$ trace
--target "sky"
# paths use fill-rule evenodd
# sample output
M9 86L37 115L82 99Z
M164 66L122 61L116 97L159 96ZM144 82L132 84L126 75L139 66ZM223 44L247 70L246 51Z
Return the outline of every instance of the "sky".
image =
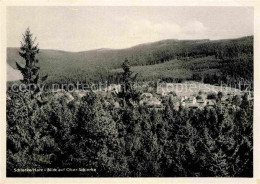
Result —
M69 51L82 51L103 48L108 48L117 49L130 47L139 44L167 39L209 39L214 40L219 39L236 38L244 36L253 35L254 32L253 23L254 12L252 7L154 7L91 7L87 6L83 7L17 7L7 7L7 47L19 47L22 36L28 26L33 34L37 39L40 49L53 49Z

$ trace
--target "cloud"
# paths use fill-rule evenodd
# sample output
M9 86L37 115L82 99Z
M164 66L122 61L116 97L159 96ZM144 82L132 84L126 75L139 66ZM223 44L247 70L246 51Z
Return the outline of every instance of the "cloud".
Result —
M138 20L140 21L135 21L132 25L132 29L130 33L133 38L146 38L150 40L164 39L178 36L181 32L182 31L180 26L178 24L172 23L166 23L168 22L162 23L152 23L151 21L147 20Z
M156 23L146 19L138 19L138 20L127 17L122 17L118 19L118 29L114 37L116 42L119 41L116 45L120 46L124 45L126 47L142 43L156 41L166 39L193 39L204 38L206 37L205 33L208 29L199 21L195 21L189 22L183 26L178 25L180 24L166 22Z

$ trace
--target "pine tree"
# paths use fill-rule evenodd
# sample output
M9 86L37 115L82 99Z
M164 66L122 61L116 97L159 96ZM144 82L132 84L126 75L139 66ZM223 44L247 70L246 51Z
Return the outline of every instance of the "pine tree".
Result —
M36 59L36 54L40 53L39 52L38 44L35 44L36 38L33 39L33 34L31 33L29 28L27 28L24 35L23 36L23 40L21 43L20 51L19 54L25 61L25 66L21 66L17 61L16 64L17 68L20 70L23 76L23 80L21 80L22 83L27 84L37 84L39 80L39 71L40 67L35 65L38 63L38 59ZM42 77L42 81L46 80L47 76Z
M122 75L122 79L121 79L123 84L121 85L122 91L118 94L120 98L123 98L129 106L130 105L132 104L131 101L135 101L133 102L139 101L140 95L140 94L133 86L133 82L136 80L137 74L136 74L133 76L132 77L133 73L130 68L130 64L128 60L126 58L122 65L123 72Z
M131 91L131 76L133 73L130 69L130 65L128 60L126 58L122 65L122 68L124 72L123 71L123 75L122 77L124 84L125 82L125 88L124 86L123 90L125 93L129 91L130 89Z

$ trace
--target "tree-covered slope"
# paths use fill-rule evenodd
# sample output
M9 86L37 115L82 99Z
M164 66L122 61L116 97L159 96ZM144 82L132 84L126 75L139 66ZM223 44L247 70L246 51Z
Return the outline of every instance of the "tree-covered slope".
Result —
M38 55L39 65L43 74L48 73L49 77L47 81L51 82L72 81L78 80L83 81L105 80L111 74L111 70L116 69L120 67L125 58L127 58L132 66L155 65L171 61L169 62L182 61L182 66L184 69L189 71L191 67L196 67L200 68L200 72L203 72L211 68L207 66L216 65L212 59L207 60L208 56L216 57L215 62L219 62L224 57L239 57L236 53L252 54L253 50L253 36L252 36L235 39L219 40L210 41L212 40L166 40L150 43L142 44L126 49L101 49L79 52L69 52L54 50L48 50L42 49ZM16 67L14 62L23 63L22 58L18 55L19 48L7 48L7 63L14 68ZM204 63L201 62L197 65L193 65L193 62L196 62L195 58L202 58ZM149 71L153 71L153 66L148 67ZM159 65L161 74L165 72ZM172 67L171 70L180 69Z

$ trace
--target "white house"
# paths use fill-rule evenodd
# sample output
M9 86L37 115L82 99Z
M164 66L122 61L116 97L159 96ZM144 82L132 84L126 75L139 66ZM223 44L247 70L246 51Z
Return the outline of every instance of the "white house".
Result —
M153 95L150 93L144 93L140 96L142 97L140 98L149 99L153 98Z

